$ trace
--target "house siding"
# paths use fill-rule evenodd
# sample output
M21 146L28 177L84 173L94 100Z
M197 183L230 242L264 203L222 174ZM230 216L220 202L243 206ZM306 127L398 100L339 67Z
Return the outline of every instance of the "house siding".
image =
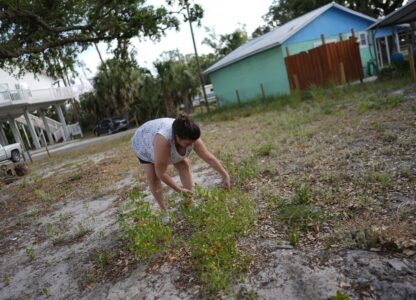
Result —
M263 52L240 61L210 74L211 80L214 86L215 92L219 99L220 105L229 105L237 102L236 89L239 93L241 102L245 102L251 99L261 96L261 89L260 84L263 84L264 89L266 96L289 93L289 85L282 52L281 47L276 47Z
M343 34L343 38L348 38L351 34L352 27L357 35L365 30L374 22L369 20L336 8L331 8L311 22L288 39L281 45L254 55L215 71L210 75L217 97L218 95L220 105L228 105L237 102L236 90L238 90L241 102L250 100L261 95L260 83L262 83L267 96L288 94L290 91L284 59L286 55L286 47L288 47L290 55L309 50L317 46L317 42L321 40L322 33L327 41L333 40L339 42L339 33ZM363 68L364 76L369 76L368 67L370 61L375 60L375 52L372 46L368 45L360 48L361 59ZM392 29L384 29L376 32L376 37L378 37L392 34Z

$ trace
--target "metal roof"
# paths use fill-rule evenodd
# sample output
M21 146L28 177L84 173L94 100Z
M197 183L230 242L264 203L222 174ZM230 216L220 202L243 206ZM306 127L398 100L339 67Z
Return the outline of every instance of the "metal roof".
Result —
M390 26L394 25L398 25L408 23L415 21L416 21L416 1L411 1L411 2L391 13L382 19L373 24L366 29L368 30Z
M332 2L290 21L268 33L253 39L233 51L203 72L204 74L208 74L255 54L280 45L299 31L305 27L319 16L328 10L334 7L343 11L374 22L376 19L347 8L334 2Z

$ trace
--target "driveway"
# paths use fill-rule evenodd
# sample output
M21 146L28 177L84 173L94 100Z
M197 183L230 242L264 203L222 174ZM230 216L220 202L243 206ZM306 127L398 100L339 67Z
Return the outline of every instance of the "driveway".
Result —
M80 149L87 146L93 145L99 143L111 141L119 139L126 136L132 136L136 128L129 130L109 135L102 136L98 137L94 137L86 139L79 139L73 140L66 142L53 145L48 147L49 154L60 154ZM30 154L33 160L41 159L47 157L47 153L46 148L40 148L42 149L29 151Z

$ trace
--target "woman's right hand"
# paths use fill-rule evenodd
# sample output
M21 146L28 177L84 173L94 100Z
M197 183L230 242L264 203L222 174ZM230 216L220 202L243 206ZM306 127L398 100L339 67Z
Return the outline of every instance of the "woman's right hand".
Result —
M182 187L180 188L179 189L179 193L183 195L184 196L189 197L193 195L193 192L190 190Z

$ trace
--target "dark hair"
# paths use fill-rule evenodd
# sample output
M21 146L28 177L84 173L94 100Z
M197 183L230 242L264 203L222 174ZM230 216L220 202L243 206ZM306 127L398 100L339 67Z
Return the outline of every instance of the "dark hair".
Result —
M193 140L197 140L200 136L201 134L199 126L195 123L193 121L187 114L183 113L181 113L178 118L175 119L172 126L173 130L173 134L178 136L178 137L182 139Z

